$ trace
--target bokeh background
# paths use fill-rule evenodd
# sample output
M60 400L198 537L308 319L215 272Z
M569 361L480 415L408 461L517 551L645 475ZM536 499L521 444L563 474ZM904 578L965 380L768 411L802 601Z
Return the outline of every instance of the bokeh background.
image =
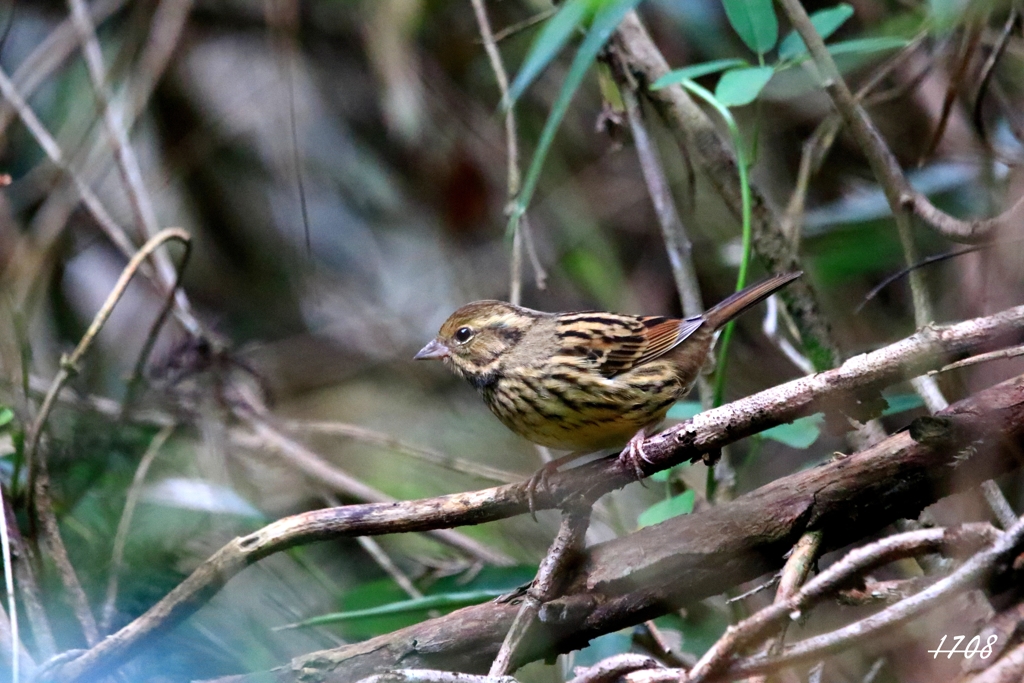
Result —
M49 421L46 439L57 515L72 560L99 617L109 583L115 534L140 461L162 425L176 424L139 484L109 629L129 622L229 539L285 515L356 499L308 471L238 416L238 402L257 396L272 424L322 463L397 499L424 497L523 479L545 456L501 426L470 388L439 366L410 360L452 310L471 299L509 298L511 242L505 236L507 193L505 136L498 89L468 0L286 1L96 0L91 4L114 98L120 104L160 226L183 226L194 238L182 288L217 344L199 349L173 316L159 336L131 417L118 419L118 405L163 297L142 277L132 283ZM274 628L326 613L361 609L410 598L381 565L381 556L429 595L505 590L529 580L554 531L555 512L460 530L497 556L499 567L426 536L384 537L375 548L353 540L302 547L260 562L237 577L206 607L126 669L129 680L184 680L268 669L300 654L380 633L428 616L426 609L286 630ZM979 114L988 126L983 137L973 120L978 72L1000 33L1009 3L853 0L854 15L836 37L927 35L885 81L871 114L917 185L955 215L990 215L1020 195L1019 103L1024 42L1015 28ZM45 389L109 292L126 262L5 99L0 105L0 170L12 179L0 193L0 403L14 415L0 433L4 488L30 543L36 534L27 516L20 441ZM668 259L627 126L608 112L593 68L562 121L528 213L535 257L524 257L522 302L540 310L606 309L647 314L682 314ZM888 208L854 142L841 132L809 185L798 253L845 356L901 339L915 328L906 280L894 283L857 311L870 288L905 265ZM138 245L140 232L64 2L4 2L0 65L56 140L67 162ZM753 154L752 181L779 208L790 202L804 142L829 110L827 98L800 69L771 82L756 103L733 111ZM733 290L740 251L740 227L650 110L647 119L690 237L704 302L712 304ZM1006 234L1006 245L929 266L925 272L939 323L994 312L1022 298L1020 234ZM727 22L720 0L645 0L639 11L672 66L750 54ZM750 438L729 451L736 477L724 494L739 494L847 448L843 439L806 424L795 438ZM737 398L804 373L762 331L763 307L742 319L730 353L726 398ZM697 464L643 487L636 483L602 501L588 538L593 542L634 531L652 505L690 489L703 507L705 468ZM500 0L486 5L507 68L514 75L552 7L542 0ZM566 49L526 92L516 106L524 168L566 74L572 52ZM723 630L732 610L716 598L662 624L696 655ZM60 650L85 645L51 564L41 562L42 592ZM631 647L627 630L553 665L533 664L522 675L531 680L560 680L571 666ZM941 379L951 400L1013 373L1010 360ZM886 427L896 429L921 412L908 387L896 387ZM850 83L862 84L892 51L844 61ZM920 225L914 233L922 256L956 248ZM947 513L959 521L985 516L965 502ZM940 140L934 135L946 101L950 112Z

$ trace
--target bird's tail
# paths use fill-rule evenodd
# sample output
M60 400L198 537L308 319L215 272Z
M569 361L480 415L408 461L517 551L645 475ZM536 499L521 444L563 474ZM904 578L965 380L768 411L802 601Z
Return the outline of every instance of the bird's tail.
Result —
M706 311L703 315L704 320L714 329L718 329L747 310L794 280L802 276L802 270L790 273L777 275L750 286L733 294Z

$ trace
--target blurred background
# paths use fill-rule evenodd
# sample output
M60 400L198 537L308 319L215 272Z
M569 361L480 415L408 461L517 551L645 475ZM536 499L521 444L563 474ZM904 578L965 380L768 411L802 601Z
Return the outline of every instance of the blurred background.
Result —
M439 366L410 360L452 310L473 299L510 298L512 240L506 239L507 166L501 98L469 0L306 1L96 0L89 5L105 64L107 93L121 113L159 227L180 226L193 236L182 288L213 343L197 344L174 314L159 335L137 391L128 382L165 296L143 276L133 280L49 419L44 440L59 527L102 629L117 629L145 610L225 542L285 515L359 499L345 477L402 500L521 481L547 457L498 423L471 388ZM11 177L0 195L0 406L10 413L0 430L4 490L30 545L38 538L26 512L24 438L44 391L114 285L127 260L75 186L82 181L137 248L144 241L139 215L118 165L68 8L63 2L0 3L0 66L26 103L0 102L0 171ZM420 535L320 543L276 555L244 571L194 617L126 669L129 680L182 680L264 670L297 655L385 632L429 616L416 602L398 616L368 615L325 625L273 630L317 615L366 609L427 594L451 598L441 610L528 582L554 533L556 512L458 530L460 541ZM840 63L856 88L899 52L900 60L881 81L869 111L918 188L956 216L998 213L1023 192L1019 167L1024 47L1018 23L1004 34L1010 3L947 0L849 0L854 13L831 40L894 36L913 49L855 53ZM605 102L595 66L589 71L558 130L532 202L522 268L522 304L542 310L601 309L681 316L679 297L627 123ZM887 205L855 143L840 131L809 182L799 241L800 260L845 357L895 341L915 329L906 280L896 281L858 311L869 289L906 265ZM753 104L733 109L752 163L752 181L781 212L791 200L804 144L831 109L804 67L774 76ZM740 223L705 183L652 110L646 120L688 231L704 302L709 306L734 290L740 254ZM938 323L992 313L1022 300L1020 234L1004 234L1005 245L937 263L924 269ZM638 10L672 67L734 57L757 61L728 23L720 0L646 0ZM594 543L705 504L705 466L694 465L604 498L588 537ZM730 449L733 474L721 495L738 495L848 447L810 421ZM806 373L763 333L764 307L742 318L729 355L725 398L740 397ZM502 0L485 4L507 70L514 75L554 8L542 0ZM565 49L515 105L524 170L568 71L573 50ZM717 598L663 623L688 653L699 655L725 627L730 613ZM52 564L42 559L38 579L58 651L86 645ZM533 664L522 675L529 680L560 681L570 667L632 646L628 630L551 665ZM1008 360L941 379L950 401L1023 369ZM901 428L922 409L906 385L892 390L887 428ZM957 249L920 225L914 234L921 257ZM55 164L22 120L30 109L62 154ZM112 560L129 491L136 496L120 563ZM236 408L243 401L264 407L270 435ZM1000 41L1005 42L979 101L980 77ZM670 415L680 420L695 411L696 394ZM967 505L949 513L961 521L984 515ZM777 335L799 346L783 316ZM183 249L171 243L164 252L177 264ZM755 256L752 280L766 274Z

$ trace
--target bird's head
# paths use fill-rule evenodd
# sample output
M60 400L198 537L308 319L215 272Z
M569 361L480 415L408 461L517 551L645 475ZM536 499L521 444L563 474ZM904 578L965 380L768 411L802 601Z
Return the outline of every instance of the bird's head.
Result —
M520 341L536 317L534 312L504 302L487 300L470 303L456 310L442 325L438 335L414 356L415 360L434 359L441 360L456 373L478 386L485 384L497 371L501 356Z

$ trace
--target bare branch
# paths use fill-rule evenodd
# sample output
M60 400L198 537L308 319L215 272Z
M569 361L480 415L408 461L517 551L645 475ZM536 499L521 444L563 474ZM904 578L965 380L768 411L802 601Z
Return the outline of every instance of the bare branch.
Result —
M1024 223L1024 196L1002 214L993 218L965 220L955 218L935 207L927 197L912 188L895 157L859 102L854 97L841 75L832 57L799 0L779 0L793 26L805 43L821 75L824 86L851 133L858 142L887 198L896 221L911 212L945 237L956 242L974 243L986 240L994 231L1003 226L1011 227Z
M582 550L591 515L591 506L576 503L563 511L561 524L558 533L540 566L536 577L527 590L519 610L490 668L489 676L495 677L504 675L513 670L518 651L530 628L544 604L554 599L566 581L568 569L577 561Z
M836 590L851 579L865 572L898 559L953 548L964 543L990 542L1000 534L988 524L966 525L956 530L931 529L908 532L888 537L853 551L821 573L790 598L773 604L733 627L702 657L690 672L687 683L699 683L708 680L725 671L732 655L743 648L753 645L773 629L778 629L789 620ZM780 656L774 657L759 655L749 661L771 659L775 665L791 663ZM767 673L766 668L747 673Z
M109 630L114 618L119 579L123 564L123 557L129 529L142 490L142 486L149 468L153 461L175 429L175 425L169 425L164 427L154 436L139 462L127 493L125 505L115 533L105 601L101 611L100 631L106 634Z
M1019 551L1019 547L1024 541L1024 520L1020 520L1010 529L998 536L991 546L975 554L952 574L920 592L878 613L836 631L808 639L788 648L783 654L775 657L756 656L730 667L730 675L745 675L752 670L764 671L782 665L810 661L843 649L870 636L876 636L903 624L930 609L934 608L953 595L985 583L995 570L997 563L1004 561L1011 553Z
M501 94L501 106L504 110L507 154L507 185L509 205L514 201L521 187L517 125L513 107L509 97L509 81L487 15L483 0L471 0L472 5L485 50ZM522 266L524 245L529 254L535 274L537 289L544 289L546 274L540 264L532 245L529 222L524 214L519 219L513 235L513 251L511 261L510 302L519 305L521 298Z
M613 683L625 675L634 671L649 669L663 669L655 659L639 654L625 653L607 658L590 667L577 667L574 677L568 683Z

